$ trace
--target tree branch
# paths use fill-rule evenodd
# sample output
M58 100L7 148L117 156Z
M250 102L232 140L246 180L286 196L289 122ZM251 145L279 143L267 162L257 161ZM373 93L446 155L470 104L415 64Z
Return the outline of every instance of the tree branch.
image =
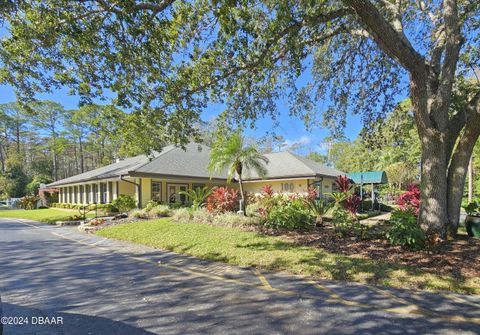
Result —
M354 10L360 22L369 33L382 50L388 55L394 59L406 69L413 74L421 75L425 64L424 58L416 51L403 33L396 30L393 27L382 15L374 5L368 0L343 0L343 2Z

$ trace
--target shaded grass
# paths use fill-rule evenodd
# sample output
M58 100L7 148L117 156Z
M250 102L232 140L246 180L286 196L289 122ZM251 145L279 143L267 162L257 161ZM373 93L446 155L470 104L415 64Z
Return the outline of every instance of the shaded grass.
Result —
M447 290L464 293L480 293L480 280L473 278L456 278L452 276L441 276L429 273L410 267L351 256L328 253L320 249L289 243L277 237L267 236L259 233L242 231L238 229L191 223L187 224L171 222L168 218L144 221L107 227L96 233L105 237L128 241L162 249L190 255L200 258L218 261L241 266L250 266L273 271L283 271L317 278L343 280L374 284L378 284L400 288L408 288L432 290Z
M42 209L26 210L21 209L17 210L0 210L0 217L13 218L20 218L33 220L51 224L55 223L57 221L61 221L66 220L75 215L79 215L78 211L64 211L51 208L46 209ZM90 214L86 216L91 216Z

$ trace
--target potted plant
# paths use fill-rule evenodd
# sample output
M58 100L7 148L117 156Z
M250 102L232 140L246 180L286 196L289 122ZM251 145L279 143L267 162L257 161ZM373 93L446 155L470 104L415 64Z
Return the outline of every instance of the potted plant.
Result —
M466 206L464 208L467 214L465 221L465 224L466 230L469 236L474 237L480 237L480 207L479 203L475 201L470 203Z

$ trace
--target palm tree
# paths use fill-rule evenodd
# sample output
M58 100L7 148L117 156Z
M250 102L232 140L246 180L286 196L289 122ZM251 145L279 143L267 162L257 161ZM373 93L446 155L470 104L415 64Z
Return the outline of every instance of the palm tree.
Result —
M267 174L266 165L269 161L259 150L255 145L245 145L243 137L239 130L227 139L221 139L214 144L210 156L210 160L208 168L211 173L221 173L227 170L227 181L230 182L236 174L238 181L242 203L240 209L245 213L246 204L243 186L243 171L250 170L254 171L262 178Z

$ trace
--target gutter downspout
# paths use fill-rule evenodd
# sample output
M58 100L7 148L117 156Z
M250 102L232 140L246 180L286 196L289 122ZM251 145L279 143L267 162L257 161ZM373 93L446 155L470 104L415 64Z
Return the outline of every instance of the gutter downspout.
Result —
M125 177L121 176L118 178L122 181L135 185L136 191L138 195L138 202L137 206L140 210L141 206L141 184L136 183L125 179L122 179Z

